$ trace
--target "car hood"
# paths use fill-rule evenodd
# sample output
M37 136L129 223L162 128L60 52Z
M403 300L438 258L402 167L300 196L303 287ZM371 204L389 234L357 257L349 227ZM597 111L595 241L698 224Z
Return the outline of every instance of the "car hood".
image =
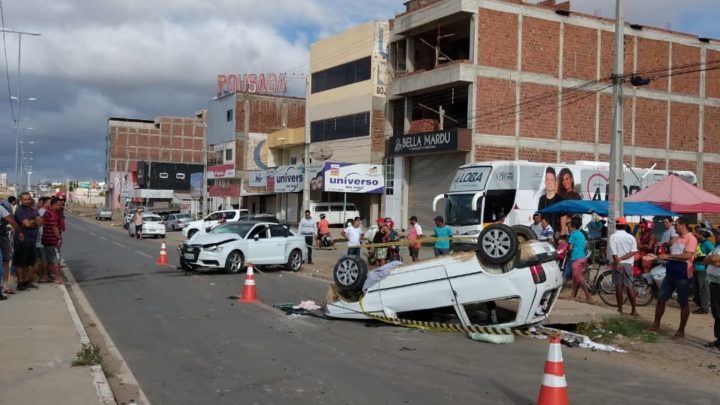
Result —
M184 242L186 243L184 244L203 245L221 244L227 242L241 239L239 235L235 234L228 233L218 234L211 234L197 233L191 238Z

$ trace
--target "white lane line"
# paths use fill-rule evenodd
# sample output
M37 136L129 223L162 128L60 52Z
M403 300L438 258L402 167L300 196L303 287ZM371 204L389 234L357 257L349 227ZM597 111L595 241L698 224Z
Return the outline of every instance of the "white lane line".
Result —
M114 244L121 247L126 248L127 246L121 243L114 241L113 240L113 244Z
M101 236L98 238L105 241L109 240L107 238Z
M135 251L136 253L142 256L152 259L152 256L149 255L143 252L136 250Z
M89 232L89 234L95 237L99 236L97 234L93 232Z

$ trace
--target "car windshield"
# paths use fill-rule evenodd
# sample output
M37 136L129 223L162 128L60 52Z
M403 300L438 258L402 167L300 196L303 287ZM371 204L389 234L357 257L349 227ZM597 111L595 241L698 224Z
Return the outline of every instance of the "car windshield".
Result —
M209 233L214 234L220 234L231 233L239 235L243 239L253 226L255 224L249 223L226 223L215 228Z
M162 220L161 217L154 215L150 216L143 216L144 221L147 222L159 222Z
M446 202L445 212L446 220L446 224L452 226L459 226L478 225L481 223L480 218L480 211L474 211L471 209L471 205L474 194L457 194L453 195L449 195ZM478 198L477 205L478 208L482 207L482 198Z

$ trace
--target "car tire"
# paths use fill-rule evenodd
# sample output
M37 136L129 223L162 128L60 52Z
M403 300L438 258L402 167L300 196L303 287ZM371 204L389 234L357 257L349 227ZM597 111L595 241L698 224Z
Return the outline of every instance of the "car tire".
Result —
M333 277L335 283L339 290L346 292L359 292L366 280L368 271L365 263L360 257L347 255L340 258L334 268Z
M483 229L478 238L478 253L483 261L493 264L501 265L510 261L517 254L519 242L517 236L511 227L503 224L491 224Z
M235 274L240 272L244 266L244 256L240 251L236 250L230 253L227 257L225 263L225 271L231 274Z
M537 240L537 236L533 230L529 226L523 225L513 225L511 228L515 233L519 242L521 243L533 240Z
M302 253L296 249L290 252L285 268L289 271L298 272L301 268L303 263L302 260Z

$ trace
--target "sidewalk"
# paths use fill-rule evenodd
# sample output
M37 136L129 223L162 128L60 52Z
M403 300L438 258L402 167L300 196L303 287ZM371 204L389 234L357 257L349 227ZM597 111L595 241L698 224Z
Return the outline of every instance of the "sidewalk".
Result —
M88 366L73 367L72 362L81 347L81 342L88 342L84 329L78 330L76 326L82 327L73 307L65 285L39 284L40 288L15 293L0 303L0 356L2 363L0 370L0 404L115 404L101 370L94 371ZM101 391L105 401L101 399Z

